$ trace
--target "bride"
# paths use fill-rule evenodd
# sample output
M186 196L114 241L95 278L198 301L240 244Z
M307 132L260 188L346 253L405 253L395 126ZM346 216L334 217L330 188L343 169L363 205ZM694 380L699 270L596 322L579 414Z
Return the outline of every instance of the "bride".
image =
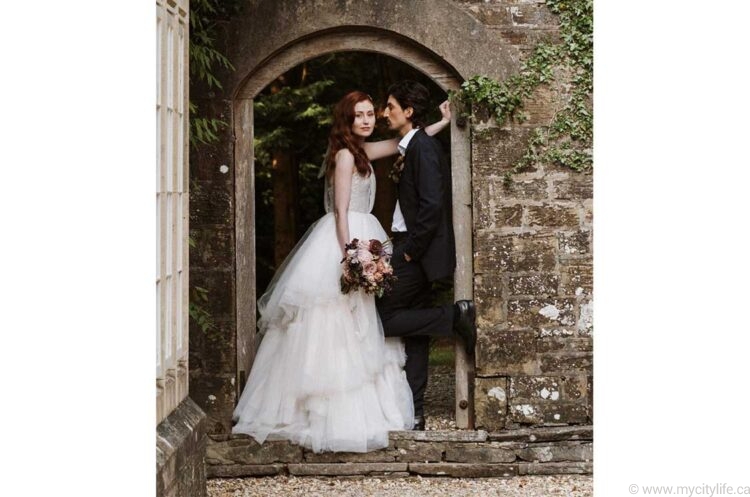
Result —
M281 266L258 303L260 315L258 326L263 337L247 382L233 414L236 423L231 432L249 434L258 441L286 439L317 452L326 451L365 452L389 446L388 431L412 429L414 421L412 394L403 369L405 360L404 347L400 338L385 339L373 296L360 291L342 294L339 283L344 247L352 238L385 240L388 236L371 212L375 196L375 178L370 161L397 153L397 139L369 143L364 140L373 133L376 117L372 100L366 93L355 91L344 96L336 105L326 161L326 214L312 225ZM433 136L450 122L450 108L445 101L440 107L443 118L424 129Z

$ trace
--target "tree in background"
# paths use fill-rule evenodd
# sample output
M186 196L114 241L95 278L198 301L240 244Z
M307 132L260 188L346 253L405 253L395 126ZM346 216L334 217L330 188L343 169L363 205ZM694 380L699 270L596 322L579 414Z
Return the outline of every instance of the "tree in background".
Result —
M423 84L431 91L433 115L429 119L439 119L438 105L447 95L430 79L415 69L393 58L379 54L359 52L340 52L312 59L281 75L256 97L254 108L256 195L256 283L259 294L264 290L276 269L310 225L323 214L323 180L317 177L325 155L333 105L349 91L360 90L372 96L377 106L382 106L387 98L386 92L389 85L401 79L413 79ZM378 198L375 213L387 229L390 223L386 221L395 204L395 187L387 177L387 170L393 159L385 159L375 164L378 186ZM384 121L380 119L371 139L392 138ZM444 132L442 138L447 149L449 135Z

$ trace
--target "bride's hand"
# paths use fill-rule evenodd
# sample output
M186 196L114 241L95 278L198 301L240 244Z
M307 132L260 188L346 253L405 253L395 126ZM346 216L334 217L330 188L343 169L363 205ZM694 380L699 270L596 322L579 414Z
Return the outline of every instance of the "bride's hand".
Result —
M448 122L450 122L451 118L450 101L446 100L439 105L439 109L441 113L442 119Z

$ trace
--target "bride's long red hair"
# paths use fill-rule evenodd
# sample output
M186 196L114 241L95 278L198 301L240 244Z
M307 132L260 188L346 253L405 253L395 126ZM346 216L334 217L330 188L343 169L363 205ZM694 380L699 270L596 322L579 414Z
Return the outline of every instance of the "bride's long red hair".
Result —
M340 150L346 148L353 154L356 168L359 174L366 177L370 172L369 161L365 152L352 132L352 127L355 117L354 107L358 102L367 101L374 104L370 96L360 91L352 91L344 96L336 105L333 112L333 125L329 137L328 152L326 156L326 176L330 179L335 169L335 155Z

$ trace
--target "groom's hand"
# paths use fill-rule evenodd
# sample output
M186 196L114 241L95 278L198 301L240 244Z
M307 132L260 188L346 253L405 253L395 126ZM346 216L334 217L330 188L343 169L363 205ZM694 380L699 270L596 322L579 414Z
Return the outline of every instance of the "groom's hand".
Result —
M412 260L410 256L408 254L404 253L404 259L408 262L410 262Z

